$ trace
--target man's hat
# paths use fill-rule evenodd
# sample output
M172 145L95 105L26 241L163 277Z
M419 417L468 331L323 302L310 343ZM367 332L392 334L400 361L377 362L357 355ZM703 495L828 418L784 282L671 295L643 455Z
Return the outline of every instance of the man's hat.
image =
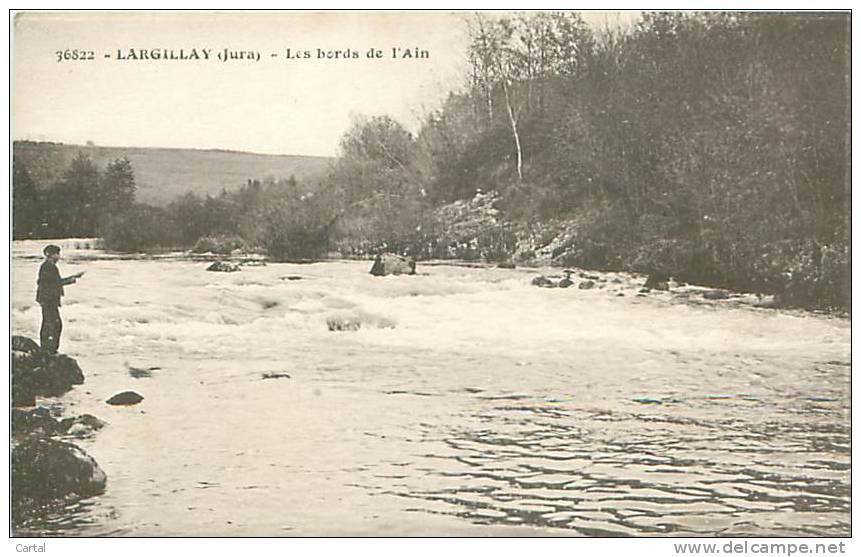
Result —
M43 251L44 255L48 255L59 254L61 250L59 246L51 244L44 247Z

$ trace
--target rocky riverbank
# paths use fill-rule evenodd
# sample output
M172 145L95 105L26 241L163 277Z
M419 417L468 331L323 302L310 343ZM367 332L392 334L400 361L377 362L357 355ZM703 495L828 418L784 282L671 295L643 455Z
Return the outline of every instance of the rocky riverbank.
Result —
M616 221L590 214L565 219L559 218L540 221L511 218L503 209L509 201L495 191L477 193L473 198L456 201L436 209L429 224L416 232L414 237L369 242L348 238L332 241L332 248L344 256L372 257L383 251L411 254L419 262L436 259L515 264L519 266L543 267L548 266L639 273L727 290L752 292L773 298L775 306L838 311L849 310L849 247L838 243L829 244L787 239L776 243L716 244L694 234L673 239L632 235Z
M107 424L91 414L62 418L62 409L55 406L48 407L38 404L48 398L58 397L84 382L84 374L74 359L64 354L48 354L40 350L36 342L24 336L13 336L11 341L12 381L11 404L11 430L12 522L15 527L24 523L31 517L81 499L101 494L106 489L107 477L96 461L72 441L92 436Z

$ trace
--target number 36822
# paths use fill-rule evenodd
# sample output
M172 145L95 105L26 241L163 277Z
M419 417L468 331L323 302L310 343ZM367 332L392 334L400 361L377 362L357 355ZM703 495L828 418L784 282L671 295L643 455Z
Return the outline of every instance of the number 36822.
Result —
M89 50L67 49L60 51L55 51L56 60L57 62L68 61L73 61L94 60L94 52Z

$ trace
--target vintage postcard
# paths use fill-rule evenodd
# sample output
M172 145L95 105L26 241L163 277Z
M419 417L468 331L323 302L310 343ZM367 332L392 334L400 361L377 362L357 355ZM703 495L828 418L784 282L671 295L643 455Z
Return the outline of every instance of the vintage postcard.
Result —
M287 11L20 11L11 13L11 322L10 535L16 537L613 537L746 538L728 552L779 552L761 538L791 538L800 553L841 554L851 533L850 386L850 12L605 11Z

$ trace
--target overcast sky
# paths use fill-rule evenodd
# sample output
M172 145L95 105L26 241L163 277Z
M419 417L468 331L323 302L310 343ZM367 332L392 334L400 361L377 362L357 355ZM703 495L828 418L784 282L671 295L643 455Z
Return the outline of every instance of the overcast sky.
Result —
M383 13L213 13L110 14L80 13L72 14L19 13L14 25L12 122L14 138L79 143L92 141L98 145L214 148L281 154L334 155L340 138L354 115L388 114L415 130L423 114L438 107L449 91L461 88L467 71L465 15L439 12ZM257 62L117 60L118 50L127 57L130 49L189 51L210 48L212 57L225 48L235 51L258 51L263 57ZM317 60L317 50L356 50L361 58L346 60ZM94 60L58 62L56 52L70 49L93 51ZM391 59L392 47L428 50L429 59ZM592 24L635 18L633 11L618 16L592 12L584 15ZM285 60L286 50L311 52L312 59ZM383 49L384 59L366 59L365 53L372 48Z

